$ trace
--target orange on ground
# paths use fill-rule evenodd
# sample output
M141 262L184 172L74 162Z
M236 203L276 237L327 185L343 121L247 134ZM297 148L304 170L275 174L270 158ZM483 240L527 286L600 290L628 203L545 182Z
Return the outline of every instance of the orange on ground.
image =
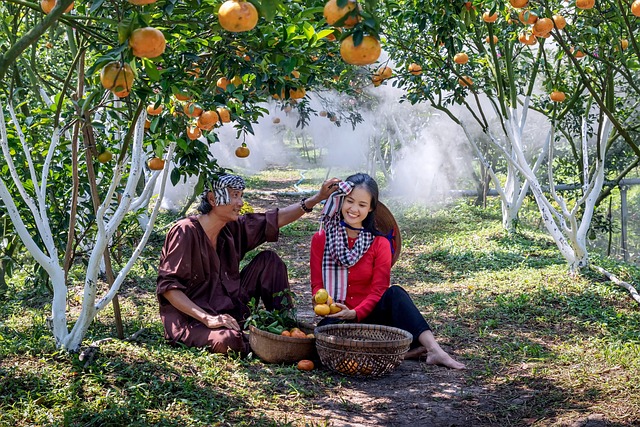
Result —
M146 109L148 115L153 115L151 116L159 115L161 114L163 110L163 106L159 104L157 108L153 106L155 105L148 105Z
M230 112L227 108L221 107L217 107L216 111L219 117L221 123L229 123L231 120L230 116Z
M221 26L226 30L232 32L243 32L252 30L257 24L259 16L257 10L253 4L249 2L240 0L226 0L220 7L218 11L218 19Z
M235 155L240 158L245 158L249 156L250 152L250 151L247 147L241 146L235 150Z
M488 11L485 11L482 16L484 22L491 23L495 22L496 21L498 17L498 13L496 12L492 14L489 14L492 12Z
M379 41L375 37L368 35L363 37L361 45L356 46L354 45L353 36L351 35L346 38L341 42L340 53L344 61L352 65L366 65L374 63L379 57L381 53L381 46Z
M162 32L152 27L134 29L129 38L129 45L133 50L133 55L142 58L156 58L164 53L166 46L166 41Z
M40 5L44 13L46 14L50 13L52 9L53 9L57 2L56 0L41 0ZM67 8L64 13L69 13L74 7L74 2L72 2Z
M100 73L100 81L104 88L116 93L127 93L131 90L134 78L134 73L131 67L126 63L122 64L118 61L112 61L103 67Z
M550 99L555 102L563 102L566 98L565 93L560 91L553 91L550 95Z
M469 58L467 54L463 52L459 53L457 53L454 57L454 62L458 64L465 64L468 62Z
M316 304L314 308L314 311L317 315L321 316L325 316L329 314L330 314L330 306L326 304Z
M306 371L310 371L314 369L314 363L310 360L300 360L297 365L297 368L300 370Z
M411 63L408 68L408 71L413 75L420 75L422 72L422 67L418 64L414 63Z
M356 9L358 3L354 0L348 0L346 5L343 7L339 7L336 0L330 0L324 5L323 14L327 22L327 24L332 25L341 19L347 14ZM350 16L344 21L343 26L350 28L359 22L359 16Z
M555 25L555 26L558 30L562 30L566 26L566 22L565 18L561 15L553 15L552 19Z
M164 168L165 162L164 160L157 157L153 157L155 158L150 159L148 163L148 165L149 169L154 170L161 170Z
M202 132L200 128L198 127L187 126L187 131L186 131L188 139L193 140L195 140L202 136Z

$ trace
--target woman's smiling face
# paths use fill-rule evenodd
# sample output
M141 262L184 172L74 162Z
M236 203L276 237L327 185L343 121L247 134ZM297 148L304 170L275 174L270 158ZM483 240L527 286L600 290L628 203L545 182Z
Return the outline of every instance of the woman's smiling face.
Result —
M345 197L342 205L341 212L344 222L350 226L356 228L362 228L362 224L368 215L372 210L371 206L372 198L370 193L363 186L357 186Z

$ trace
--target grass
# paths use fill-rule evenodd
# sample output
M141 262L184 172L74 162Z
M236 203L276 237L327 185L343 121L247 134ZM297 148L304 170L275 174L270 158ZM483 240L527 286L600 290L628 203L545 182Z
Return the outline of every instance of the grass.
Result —
M496 403L490 411L479 407L469 411L486 425L561 425L589 413L603 413L612 425L638 425L640 414L640 311L625 291L589 272L571 277L552 240L523 223L517 235L509 236L502 231L498 205L480 209L461 202L434 210L389 201L403 232L402 254L394 268L391 280L407 289L442 343L471 367L462 381L464 387L477 387L491 394ZM93 363L86 365L75 355L56 349L45 321L51 306L46 291L25 286L26 271L13 276L7 300L0 306L0 425L137 426L200 426L204 425L267 426L331 425L330 419L309 416L330 394L353 387L350 381L321 369L306 373L286 365L266 365L257 360L215 355L202 350L167 346L163 340L155 296L154 266L163 240L162 232L151 239L144 262L138 264L123 286L120 301L127 334L146 328L138 341L111 340L103 343ZM287 260L293 286L308 287L308 241L318 225L313 215L282 229L281 242L272 246ZM293 191L299 178L295 170L280 170L250 178L248 187L266 190ZM84 343L115 335L111 305L98 315ZM594 262L637 285L640 272L636 267L593 254ZM274 194L249 193L246 198L258 210L275 202ZM310 190L325 178L321 171L309 171L304 185ZM359 412L363 406L344 398L336 403L341 411ZM70 307L79 306L81 282L70 289ZM171 215L164 215L162 224L171 223ZM460 401L472 399L463 394Z

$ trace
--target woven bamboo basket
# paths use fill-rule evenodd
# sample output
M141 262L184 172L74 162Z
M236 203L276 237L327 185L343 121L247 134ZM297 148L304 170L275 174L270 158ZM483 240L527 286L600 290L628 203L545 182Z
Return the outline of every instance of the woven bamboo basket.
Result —
M249 341L252 351L263 361L267 363L294 363L304 359L317 359L317 354L314 338L296 338L278 335L250 326L249 331ZM308 333L313 332L313 326L305 323L299 323L298 326L303 332Z
M358 377L378 377L389 373L402 363L405 354L408 350L413 338L410 333L401 329L387 326L366 324L334 324L317 327L315 331L317 352L322 363L330 369L341 374Z

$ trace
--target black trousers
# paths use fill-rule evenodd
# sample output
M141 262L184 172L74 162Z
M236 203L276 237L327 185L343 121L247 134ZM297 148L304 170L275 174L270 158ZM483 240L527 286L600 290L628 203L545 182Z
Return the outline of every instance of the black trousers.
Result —
M360 323L375 324L399 328L410 332L413 336L413 341L410 348L415 348L421 345L417 338L424 332L431 329L426 321L411 299L407 292L401 286L391 286L385 292L369 316L361 320ZM345 321L326 317L317 326L339 323L346 323Z

